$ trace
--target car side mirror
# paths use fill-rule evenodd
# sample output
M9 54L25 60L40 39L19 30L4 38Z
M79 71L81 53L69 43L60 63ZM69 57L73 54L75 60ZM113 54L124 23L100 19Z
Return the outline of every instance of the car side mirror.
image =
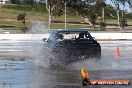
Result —
M47 38L43 38L42 40L43 42L47 42L48 39Z

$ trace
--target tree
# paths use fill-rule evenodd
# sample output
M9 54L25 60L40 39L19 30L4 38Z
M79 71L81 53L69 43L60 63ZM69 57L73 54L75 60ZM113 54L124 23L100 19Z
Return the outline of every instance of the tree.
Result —
M92 26L94 28L95 28L95 24L97 17L97 11L96 4L96 0L74 0L76 1L71 0L71 1L68 6L69 6L70 10L71 10L73 11L69 11L77 15L80 15L85 21L86 22Z
M132 12L132 0L126 0L127 4L128 3L131 10Z
M18 15L17 18L18 21L22 21L23 25L22 31L23 29L24 33L26 29L27 29L26 24L26 13L22 13Z
M119 28L121 28L120 25L120 5L119 0L113 0L111 1L115 4L117 11L117 16Z
M16 4L20 4L20 0L11 0L11 3Z
M126 0L119 0L119 1L123 6L122 15L120 21L120 26L123 30L125 26L126 28L127 24L127 20L125 16L125 12L124 9L125 11L125 6L127 2Z
M127 21L125 21L126 20L124 16L124 9L121 11L121 9L120 9L120 5L123 5L125 9L125 4L126 4L127 0L112 0L112 1L115 5L117 10L118 23L119 27L122 30L123 29L123 25L126 25L126 23ZM122 12L122 15L121 12ZM124 23L122 24L122 23ZM124 20L125 19L125 20ZM125 24L124 24L125 23ZM122 25L122 26L121 25Z
M102 17L102 22L105 22L105 10L106 4L106 0L96 0L96 3L97 7L95 8L98 8L102 10L102 14L101 19Z
M35 3L35 1L33 0L23 0L22 3L22 4L27 5L34 5Z
M62 15L63 10L64 2L63 0L45 0L46 6L46 8L48 12L48 17L49 29L51 28L51 24L53 16L54 15L60 15L58 16Z

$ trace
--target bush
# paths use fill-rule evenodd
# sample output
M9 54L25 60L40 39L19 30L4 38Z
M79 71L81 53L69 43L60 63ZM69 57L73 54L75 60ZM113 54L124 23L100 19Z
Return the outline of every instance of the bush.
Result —
M21 3L20 0L9 0L12 2L10 3L16 4L20 4Z
M126 26L127 26L127 19L125 18L121 18L120 21L120 27L122 28Z
M26 27L20 27L20 30L25 33L29 31L30 30Z
M25 20L26 14L27 13L23 13L21 14L20 14L17 16L17 20L20 21Z
M106 23L101 21L100 24L100 29L104 31L105 31Z
M24 27L25 29L26 19L26 13L21 13L23 14L18 14L17 19L18 21L22 21L23 25L24 23Z

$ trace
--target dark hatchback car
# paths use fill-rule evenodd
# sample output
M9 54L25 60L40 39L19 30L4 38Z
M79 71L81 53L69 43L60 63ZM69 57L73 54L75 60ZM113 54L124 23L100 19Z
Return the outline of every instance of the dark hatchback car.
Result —
M53 63L57 61L65 63L73 62L74 61L78 61L83 59L87 59L93 57L97 59L101 58L101 47L99 43L92 37L88 31L82 30L58 30L60 31L56 31L52 33L48 39L47 41L44 37L43 41L45 42L45 46L49 49L50 49L50 53L55 56L53 57L56 59L50 58L48 59L50 59L50 63Z

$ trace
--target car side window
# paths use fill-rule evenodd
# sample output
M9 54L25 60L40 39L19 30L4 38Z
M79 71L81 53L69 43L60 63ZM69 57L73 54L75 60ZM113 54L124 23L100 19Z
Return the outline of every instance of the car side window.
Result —
M91 39L89 40L93 40L92 35L91 37L90 33L85 32L85 34L84 34L86 38Z
M49 38L48 37L47 43L52 43L50 42L54 41L54 36L55 36L53 32Z
M90 39L92 38L90 34L86 32L80 32L79 35L78 39L87 39L85 38Z

